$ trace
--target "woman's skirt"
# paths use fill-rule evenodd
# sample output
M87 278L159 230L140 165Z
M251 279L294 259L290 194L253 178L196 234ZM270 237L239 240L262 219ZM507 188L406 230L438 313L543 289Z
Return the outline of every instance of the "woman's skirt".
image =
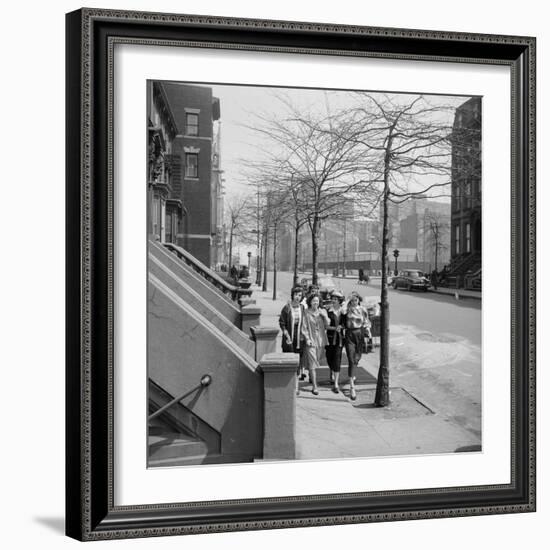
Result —
M340 372L342 355L342 346L336 345L329 345L325 347L327 362L329 367L332 372Z
M303 366L310 371L320 366L320 362L323 348L321 347L305 346L303 353Z

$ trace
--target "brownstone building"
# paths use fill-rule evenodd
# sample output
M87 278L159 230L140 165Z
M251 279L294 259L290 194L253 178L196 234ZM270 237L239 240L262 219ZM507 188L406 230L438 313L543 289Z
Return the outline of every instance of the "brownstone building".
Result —
M148 115L149 121L149 150L160 150L161 154L153 158L150 151L149 186L151 210L150 231L157 240L176 243L186 249L207 266L215 266L220 260L223 207L223 186L220 159L219 129L213 127L220 118L220 101L212 95L212 88L171 82L151 81L149 85Z
M147 111L148 137L148 233L161 242L176 242L176 235L179 230L183 212L181 198L174 194L173 184L177 179L178 174L173 161L173 148L178 131L177 124L160 83L150 82L148 86L148 107Z
M452 182L451 219L451 262L450 267L451 275L458 278L459 283L467 283L466 278L476 276L477 282L476 286L481 286L482 223L481 200L481 98L473 97L457 108L453 127L452 142L453 146L452 155Z

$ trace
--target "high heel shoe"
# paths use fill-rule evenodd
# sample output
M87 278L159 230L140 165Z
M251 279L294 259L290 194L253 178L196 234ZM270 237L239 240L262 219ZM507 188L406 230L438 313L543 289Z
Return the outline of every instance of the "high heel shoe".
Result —
M355 401L357 396L356 395L356 391L354 387L351 387L350 390L350 399L353 401Z

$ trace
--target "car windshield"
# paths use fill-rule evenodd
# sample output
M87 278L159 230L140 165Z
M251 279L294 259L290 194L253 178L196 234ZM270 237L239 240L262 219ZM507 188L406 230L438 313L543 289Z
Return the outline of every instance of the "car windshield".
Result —
M319 279L319 287L334 287L334 281L330 278L323 278Z

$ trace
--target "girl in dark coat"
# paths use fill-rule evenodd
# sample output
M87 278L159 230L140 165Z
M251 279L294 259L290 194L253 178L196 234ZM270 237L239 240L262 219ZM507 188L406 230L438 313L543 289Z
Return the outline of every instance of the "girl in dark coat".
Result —
M325 347L327 361L330 371L331 381L333 385L332 392L339 393L339 379L341 363L343 342L343 323L344 317L342 309L342 303L344 299L343 294L338 291L334 291L331 295L332 303L327 309L328 318L330 322L327 328L327 339L328 343Z
M301 380L305 379L302 362L303 345L301 336L304 313L304 307L301 303L303 296L303 289L299 286L295 286L291 291L291 300L285 305L281 311L279 319L279 323L282 333L282 351L286 353L300 353L300 363L298 371Z

